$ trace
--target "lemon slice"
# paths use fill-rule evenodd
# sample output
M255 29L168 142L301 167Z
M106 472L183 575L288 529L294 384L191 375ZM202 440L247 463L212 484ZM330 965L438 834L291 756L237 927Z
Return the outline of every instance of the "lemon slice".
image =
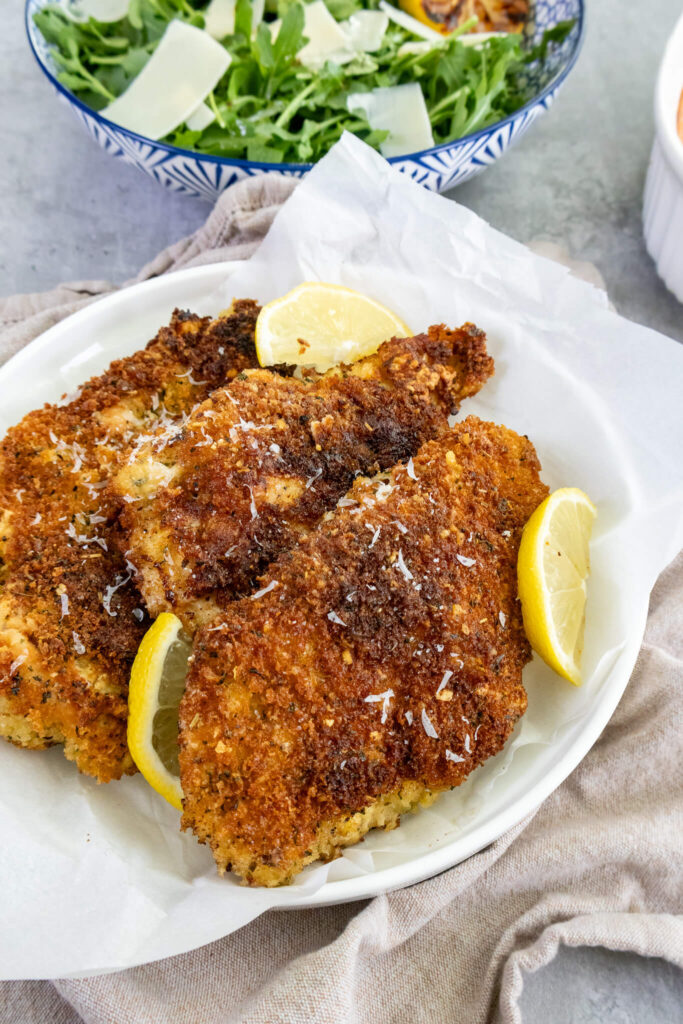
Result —
M589 545L596 509L584 492L576 488L562 488L552 493L535 511L524 528L518 556L518 584L526 633L533 648L550 667L575 685L581 685L580 663L585 623L586 581L589 571Z
M282 363L311 366L321 371L342 362L351 362L375 352L380 344L393 336L408 337L412 333L397 315L369 297L346 287L318 282L307 282L263 307L257 320L255 335L256 352L261 366L270 366Z
M182 811L182 791L179 779L178 746L178 708L184 689L191 644L183 632L180 620L174 614L162 613L146 633L140 645L131 671L127 736L130 752L138 768L148 783L173 806Z

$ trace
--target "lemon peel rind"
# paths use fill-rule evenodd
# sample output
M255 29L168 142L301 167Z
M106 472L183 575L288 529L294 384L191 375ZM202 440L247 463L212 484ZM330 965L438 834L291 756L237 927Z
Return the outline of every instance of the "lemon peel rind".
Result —
M589 508L594 522L597 514L596 508L585 493L577 488L565 487L552 492L533 513L523 531L518 557L518 586L525 632L533 649L549 667L575 686L581 686L582 680L579 665L571 653L564 659L558 655L564 649L558 637L548 598L549 593L544 584L543 566L543 545L548 533L542 527L543 522L551 517L553 509L559 502L570 499ZM585 596L586 577L582 578L581 588ZM590 531L586 540L590 541Z
M183 627L179 619L171 613L164 612L160 614L146 633L139 647L131 670L127 735L129 750L138 769L150 786L177 810L182 811L182 790L179 780L172 780L153 748L150 732L154 711L150 714L149 699L145 682L152 676L157 679L161 674L167 653Z

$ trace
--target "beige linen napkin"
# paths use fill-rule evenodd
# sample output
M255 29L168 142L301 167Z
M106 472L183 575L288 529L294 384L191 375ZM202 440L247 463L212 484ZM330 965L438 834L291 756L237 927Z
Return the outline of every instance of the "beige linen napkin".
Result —
M366 902L313 910L270 912L223 939L188 954L124 972L77 981L4 982L0 989L5 1024L324 1024L487 1022L522 1023L518 1002L526 972L535 971L554 958L559 944L599 946L663 958L683 967L683 805L683 555L662 574L653 593L644 644L626 693L602 736L575 772L531 817L474 857L428 882ZM139 273L137 281L185 266L250 255L267 230L277 209L296 184L288 178L247 180L224 195L201 230L165 251ZM114 287L102 281L65 285L50 293L0 300L0 358L1 362L47 327ZM564 253L544 247L543 254L566 260ZM586 277L586 266L573 268Z

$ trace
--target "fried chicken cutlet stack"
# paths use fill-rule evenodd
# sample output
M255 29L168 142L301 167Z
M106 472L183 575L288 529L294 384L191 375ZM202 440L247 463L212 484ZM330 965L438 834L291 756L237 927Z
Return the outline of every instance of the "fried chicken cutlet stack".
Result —
M136 770L126 746L127 690L130 667L148 622L125 559L114 542L117 509L105 489L113 467L139 437L162 425L179 424L210 392L257 362L253 342L258 305L245 299L215 321L176 311L169 327L163 328L144 350L113 363L106 372L85 384L73 400L32 412L8 432L0 448L0 734L18 745L37 749L62 742L66 756L84 772L104 782Z
M470 418L421 448L418 456L373 479L358 479L344 500L292 549L273 562L256 593L227 607L197 634L180 715L180 764L184 803L183 825L210 845L220 872L232 869L249 884L273 886L289 882L308 862L332 858L374 827L394 828L402 813L433 801L440 792L459 785L475 767L500 750L527 705L521 670L530 657L517 596L516 563L522 527L547 493L532 443L505 428Z
M356 476L386 469L416 453L421 444L442 432L462 399L477 392L493 371L483 332L469 323L454 331L439 325L416 337L385 342L376 353L355 363L301 379L283 378L263 370L248 371L199 406L184 426L142 441L113 480L112 489L122 503L121 519L128 557L137 570L137 581L151 615L173 610L191 633L219 608L257 588L259 578L273 558L296 543L345 493Z

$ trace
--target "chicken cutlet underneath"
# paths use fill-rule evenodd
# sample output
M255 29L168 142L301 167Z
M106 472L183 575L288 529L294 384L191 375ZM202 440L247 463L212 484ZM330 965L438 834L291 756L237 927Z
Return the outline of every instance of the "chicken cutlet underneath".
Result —
M348 489L355 476L387 468L415 453L423 442L440 434L463 397L476 393L493 371L493 360L487 355L484 333L469 323L454 331L439 325L414 338L386 341L375 354L352 364L301 379L283 378L261 369L242 374L229 387L215 392L183 426L141 441L111 485L123 504L121 519L128 556L138 572L138 583L150 613L175 611L190 633L219 607L252 591L271 560L296 542Z
M184 801L183 826L210 845L220 872L231 869L251 885L287 884L310 861L331 859L374 827L395 828L402 813L432 802L440 792L459 785L475 767L500 750L527 705L521 670L530 657L517 594L516 563L522 528L547 493L532 443L509 430L471 417L422 448L413 460L373 479L358 479L343 503L294 548L274 562L257 593L230 606L197 634L180 715L180 767Z
M39 748L62 742L67 758L75 761L80 770L104 782L135 770L126 743L127 689L130 666L148 623L127 562L114 542L116 528L115 507L105 488L113 467L142 432L183 421L195 405L242 370L256 364L253 333L259 306L250 301L239 301L216 321L176 311L172 320L143 351L112 363L106 372L83 385L73 400L33 411L7 433L0 447L0 584L0 734L20 746Z

